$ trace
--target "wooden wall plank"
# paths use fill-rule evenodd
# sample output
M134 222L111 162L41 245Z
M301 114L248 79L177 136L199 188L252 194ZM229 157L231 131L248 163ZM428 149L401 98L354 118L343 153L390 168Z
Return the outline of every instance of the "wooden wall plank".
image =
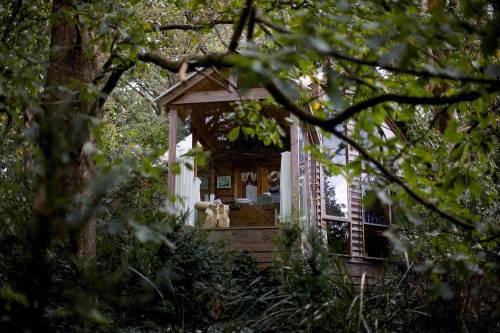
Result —
M233 186L234 190L234 199L241 198L242 198L242 184L241 173L240 169L236 167L234 170L234 182Z
M269 188L268 181L268 172L267 168L259 167L257 169L257 195L262 195L262 193L268 192Z
M256 261L262 268L262 264L271 264L275 253L274 242L279 232L277 227L261 227L259 228L218 228L210 229L208 236L209 242L224 242L226 250L239 252L247 250Z

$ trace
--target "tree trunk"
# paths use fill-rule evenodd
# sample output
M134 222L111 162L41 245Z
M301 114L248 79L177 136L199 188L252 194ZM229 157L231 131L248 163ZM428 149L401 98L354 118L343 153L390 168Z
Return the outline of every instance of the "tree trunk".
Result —
M49 260L49 249L58 233L63 233L63 238L69 236L72 246L72 252L88 256L95 255L95 219L82 217L82 204L74 199L81 195L85 182L94 175L94 166L90 157L83 153L82 146L91 139L86 117L91 109L89 103L81 99L79 91L94 79L97 69L97 63L94 50L87 47L91 37L91 31L85 27L81 27L74 13L71 0L53 0L52 20L49 62L47 72L45 92L41 101L41 108L34 113L34 120L37 126L37 143L38 147L37 162L34 167L37 178L37 184L33 209L35 221L31 235L31 261L27 263L32 273L26 277L26 291L30 304L24 325L28 326L28 331L46 331L44 316L52 283L53 274ZM80 241L79 234L84 235ZM61 253L62 258L68 254ZM90 193L82 193L88 197Z
M86 87L95 77L98 69L96 48L91 45L92 31L87 27L81 25L73 11L72 1L67 0L54 0L52 12L56 19L51 28L51 53L47 71L45 111L44 118L45 122L44 126L50 140L45 147L45 158L53 161L46 161L45 177L53 185L40 190L53 192L39 194L57 201L68 199L72 199L81 195L84 199L91 200L91 193L85 190L85 185L95 175L95 166L92 159L83 149L84 145L92 140L88 125L88 116L94 103L83 100L79 93L81 89ZM95 218L91 216L80 221L80 225L74 226L73 241L76 251L83 256L95 257ZM64 229L72 222L67 220L68 208L73 208L71 202L67 202L65 207L51 207L55 202L43 202L55 214L54 218L59 221L59 228Z

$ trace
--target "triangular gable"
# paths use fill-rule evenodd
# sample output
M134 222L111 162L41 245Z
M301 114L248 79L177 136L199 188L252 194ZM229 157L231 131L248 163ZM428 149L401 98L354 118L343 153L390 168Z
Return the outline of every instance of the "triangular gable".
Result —
M187 92L202 81L207 80L207 76L214 74L214 69L209 68L194 72L190 74L183 80L178 82L168 89L155 99L155 101L158 105L160 107L167 105Z
M215 69L208 68L208 69L198 71L190 75L184 80L174 85L157 98L156 101L160 107L171 105L183 105L207 103L230 103L243 100L261 100L265 99L270 95L266 88L256 87L242 90L238 89L238 84L236 76L231 75L229 71L219 71Z

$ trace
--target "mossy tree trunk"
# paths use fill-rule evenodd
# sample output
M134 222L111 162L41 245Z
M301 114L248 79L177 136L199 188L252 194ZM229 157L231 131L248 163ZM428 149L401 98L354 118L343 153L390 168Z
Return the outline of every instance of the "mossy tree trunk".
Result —
M85 185L93 176L95 172L95 166L91 158L83 149L84 145L91 142L91 136L88 125L88 119L93 103L82 98L83 94L78 93L94 80L98 69L96 50L91 44L92 30L78 22L78 17L74 16L72 2L65 0L55 0L53 4L52 12L56 19L51 28L51 48L52 52L49 59L46 84L48 97L45 118L51 123L47 125L52 128L50 136L59 140L52 142L56 149L51 157L58 166L57 170L45 170L56 173L54 178L60 181L55 183L60 189L49 189L58 195L53 200L74 198L81 195L86 199L91 198L91 193L85 190ZM95 220L94 216L88 216L76 226L78 240L75 239L78 252L85 257L95 257ZM60 221L68 223L66 216L59 216Z

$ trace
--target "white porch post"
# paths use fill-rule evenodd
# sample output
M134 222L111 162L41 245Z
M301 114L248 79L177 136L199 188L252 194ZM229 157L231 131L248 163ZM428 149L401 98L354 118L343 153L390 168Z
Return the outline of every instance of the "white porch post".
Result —
M291 167L292 189L292 212L298 212L299 208L299 195L300 191L299 180L299 148L298 125L299 121L296 116L292 115L291 117L294 122L290 125L291 155Z
M176 107L170 107L168 116L169 122L169 139L168 162L168 190L171 195L175 195L175 175L173 171L174 165L176 162L176 156L177 134L177 111Z

